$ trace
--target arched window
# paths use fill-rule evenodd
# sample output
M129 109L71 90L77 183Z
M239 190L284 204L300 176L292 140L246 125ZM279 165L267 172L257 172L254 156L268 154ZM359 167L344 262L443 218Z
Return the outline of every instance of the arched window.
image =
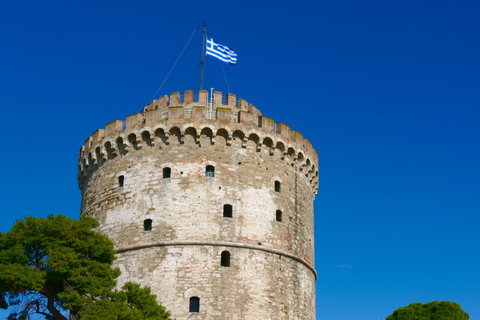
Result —
M190 300L189 312L193 312L197 313L199 312L200 302L200 298L198 297L191 297Z
M282 220L282 211L278 210L276 210L276 220L277 222L281 222Z
M119 187L123 187L124 185L124 176L122 175L118 177L118 179Z
M206 167L206 177L214 177L215 175L215 167L210 165Z
M228 251L223 251L221 254L221 266L226 267L230 267L230 252Z
M274 189L276 192L280 192L280 186L281 186L279 181L275 181L274 188Z
M232 213L233 209L232 205L228 204L225 204L223 207L223 217L232 218Z
M152 221L151 219L147 219L145 220L144 221L144 231L151 231L152 229Z
M163 168L163 178L166 179L171 177L171 168L167 167L165 168Z

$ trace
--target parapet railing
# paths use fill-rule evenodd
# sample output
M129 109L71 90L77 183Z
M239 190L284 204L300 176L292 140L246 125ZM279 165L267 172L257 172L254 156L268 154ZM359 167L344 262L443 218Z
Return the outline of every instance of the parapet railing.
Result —
M171 106L179 106L193 104L200 106L211 106L215 108L220 107L228 107L233 109L246 110L255 114L261 115L261 113L255 106L240 98L237 99L235 95L229 93L224 96L221 92L215 91L209 96L208 90L201 90L197 93L195 93L191 90L187 90L182 94L179 92L175 92L169 95L165 95L149 103L143 110L143 111L155 109L164 109Z

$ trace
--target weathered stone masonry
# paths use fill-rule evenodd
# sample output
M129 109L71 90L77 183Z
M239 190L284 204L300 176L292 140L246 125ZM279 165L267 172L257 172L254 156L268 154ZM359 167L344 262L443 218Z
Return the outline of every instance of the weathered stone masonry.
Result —
M318 155L311 143L298 132L261 114L256 107L228 93L224 102L221 93L215 91L213 104L207 103L207 91L201 91L195 98L192 91L186 91L182 98L178 92L153 101L139 114L128 116L126 121L113 121L89 137L80 152L78 181L82 194L81 213L99 219L99 231L107 235L115 242L118 253L116 264L122 272L118 285L130 280L151 287L159 302L170 310L176 319L315 319L315 287L313 205L318 183ZM199 298L199 312L189 312L191 297Z

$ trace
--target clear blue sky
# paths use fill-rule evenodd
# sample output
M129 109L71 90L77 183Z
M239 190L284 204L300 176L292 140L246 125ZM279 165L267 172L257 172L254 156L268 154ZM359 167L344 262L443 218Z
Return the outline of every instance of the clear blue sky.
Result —
M16 219L29 215L43 217L50 213L79 218L80 194L76 183L78 150L89 135L109 122L140 111L153 97L194 30L207 20L207 28L216 40L238 52L237 66L224 66L231 92L257 106L263 114L302 132L318 150L320 161L320 187L315 203L316 266L319 276L317 283L317 318L332 320L376 320L409 303L445 300L459 302L472 319L480 319L480 233L480 93L480 1L375 1L371 0L303 1L27 1L3 1L0 10L0 72L1 138L0 176L1 232L9 230ZM200 58L201 35L198 31L158 96L188 89L197 90L198 78L195 74ZM207 86L227 92L218 60L207 58Z

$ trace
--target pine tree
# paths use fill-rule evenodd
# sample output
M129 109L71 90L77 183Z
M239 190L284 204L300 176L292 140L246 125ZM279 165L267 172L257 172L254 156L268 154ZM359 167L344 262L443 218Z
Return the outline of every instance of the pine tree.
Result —
M52 320L91 320L95 319L140 320L170 320L170 313L156 303L156 296L152 295L149 288L141 288L138 284L126 283L121 290L115 290L116 279L120 274L120 269L111 267L115 257L114 243L103 235L97 233L93 230L99 223L93 218L82 216L80 220L70 219L62 215L57 216L49 215L47 219L30 217L17 221L10 231L0 234L0 307L13 309L8 320L27 320L39 315Z

